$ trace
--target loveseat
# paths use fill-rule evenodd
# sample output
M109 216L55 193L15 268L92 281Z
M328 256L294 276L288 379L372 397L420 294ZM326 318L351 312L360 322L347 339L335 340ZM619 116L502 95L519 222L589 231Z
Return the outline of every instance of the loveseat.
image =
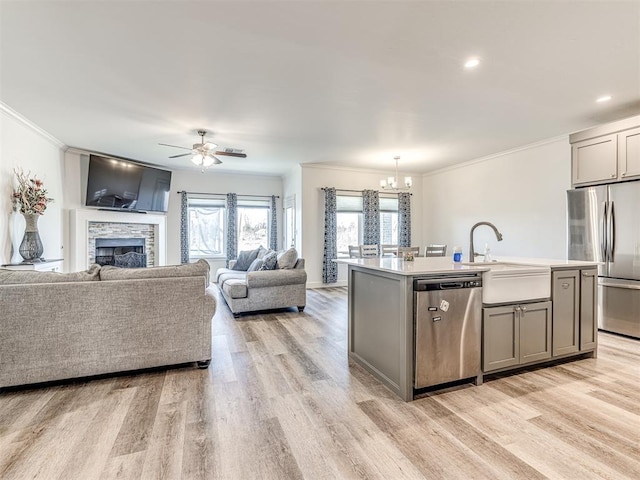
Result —
M216 307L214 286L208 287L210 265L202 260L194 264L134 269L93 266L88 271L65 274L49 272L0 270L0 387L28 384L191 362L197 362L202 367L208 366L211 358L211 326Z
M291 264L286 266L276 264L274 269L245 271L234 269L236 262L231 260L228 268L219 268L216 273L216 282L222 295L234 316L239 317L240 313L291 307L297 307L299 312L303 311L306 305L306 283L307 277L304 258L297 258L297 252L291 261L291 255L291 249L278 255L284 264L283 256L287 255Z

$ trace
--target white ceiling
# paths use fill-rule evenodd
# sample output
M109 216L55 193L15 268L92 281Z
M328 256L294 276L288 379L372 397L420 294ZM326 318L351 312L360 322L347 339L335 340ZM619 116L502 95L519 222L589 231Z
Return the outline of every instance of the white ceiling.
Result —
M203 127L214 134L209 138L222 146L245 149L248 159L222 158L224 163L209 170L282 174L298 163L316 163L393 170L393 155L401 155L400 170L421 173L640 113L640 1L386 1L286 2L204 1L0 1L0 101L68 145L171 167L198 169L185 159L167 160L182 151L156 145L162 143L189 146L199 140L195 130ZM463 62L471 56L479 56L483 63L473 71L464 70ZM606 93L614 97L609 103L596 103L594 99Z

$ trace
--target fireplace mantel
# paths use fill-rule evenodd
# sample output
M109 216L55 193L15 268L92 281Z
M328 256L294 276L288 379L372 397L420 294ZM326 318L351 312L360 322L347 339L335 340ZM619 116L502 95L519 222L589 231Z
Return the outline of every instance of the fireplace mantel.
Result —
M155 242L155 251L156 265L166 265L166 215L158 214L149 214L113 211L107 211L95 209L76 209L70 211L70 251L66 255L70 260L69 271L80 271L88 268L89 249L88 240L89 222L98 222L130 224L145 224L154 226Z

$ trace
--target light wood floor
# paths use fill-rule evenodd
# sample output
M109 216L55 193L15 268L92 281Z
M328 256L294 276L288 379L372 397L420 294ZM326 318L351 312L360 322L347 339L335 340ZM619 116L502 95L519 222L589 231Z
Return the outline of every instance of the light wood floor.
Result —
M640 342L601 332L598 359L585 359L490 380L480 387L459 387L405 404L358 366L348 364L346 349L346 288L309 290L307 310L302 315L292 310L245 316L235 321L223 301L214 320L213 361L209 370L197 370L194 366L36 388L0 392L0 479L10 479L213 478L228 479L538 479L640 478Z

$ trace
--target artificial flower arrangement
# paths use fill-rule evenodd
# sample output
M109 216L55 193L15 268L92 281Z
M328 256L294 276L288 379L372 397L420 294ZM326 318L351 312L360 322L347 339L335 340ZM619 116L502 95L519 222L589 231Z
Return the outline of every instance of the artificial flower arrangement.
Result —
M53 198L47 197L47 191L43 186L43 182L34 175L30 178L30 174L25 174L21 169L14 170L18 186L13 193L13 200L16 210L23 214L37 214L42 215L47 208L47 204L54 201Z

